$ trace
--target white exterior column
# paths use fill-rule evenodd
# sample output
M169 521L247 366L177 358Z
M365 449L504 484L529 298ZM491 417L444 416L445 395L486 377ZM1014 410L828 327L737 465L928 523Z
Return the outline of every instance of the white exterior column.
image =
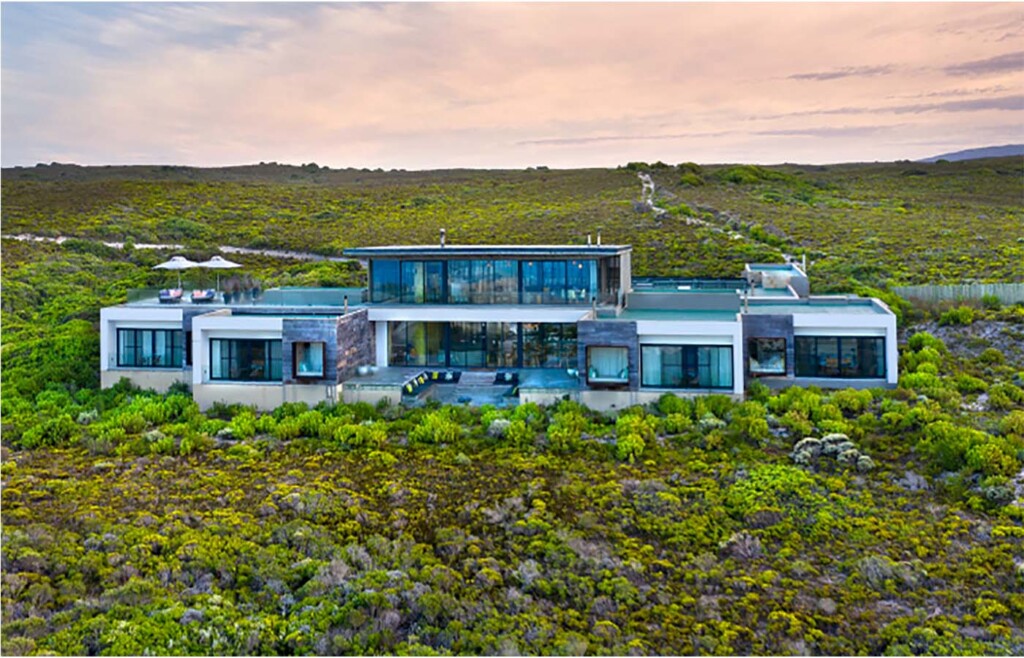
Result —
M388 366L388 323L385 321L375 321L375 359L377 367L384 368Z
M743 327L741 319L738 316L736 330L733 336L733 368L734 386L733 391L734 395L740 396L744 394L745 390L744 361L743 363Z
M898 381L898 336L895 315L887 317L889 321L886 328L886 375L888 384L896 385Z

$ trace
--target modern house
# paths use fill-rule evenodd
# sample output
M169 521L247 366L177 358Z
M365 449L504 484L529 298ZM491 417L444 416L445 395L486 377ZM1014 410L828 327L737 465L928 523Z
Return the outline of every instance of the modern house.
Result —
M102 382L106 386L125 376L142 386L164 389L179 381L188 385L203 409L217 402L251 404L267 410L287 401L319 402L325 400L414 402L431 396L447 401L481 402L490 393L510 404L525 401L549 403L568 397L595 408L612 409L655 400L666 391L682 394L724 393L739 396L755 379L773 387L812 385L828 388L895 386L897 379L896 317L882 301L851 296L810 296L807 274L796 264L747 265L742 278L726 280L633 279L629 245L450 245L351 248L345 254L368 264L367 289L278 289L239 303L161 303L154 290L102 312Z

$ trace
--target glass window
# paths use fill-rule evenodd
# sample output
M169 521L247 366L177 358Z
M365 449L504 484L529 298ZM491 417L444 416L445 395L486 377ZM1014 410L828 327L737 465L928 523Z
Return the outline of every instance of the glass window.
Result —
M524 261L522 264L522 304L539 304L543 303L543 295L544 289L541 263L538 261Z
M444 263L441 261L426 261L424 264L425 280L425 299L426 303L445 303L445 290L443 274Z
M425 281L424 263L421 261L401 261L401 302L407 304L420 303L424 303Z
M484 367L486 362L487 323L473 322L451 322L450 327L450 363L452 367Z
M389 327L389 366L444 366L445 362L444 332L446 323L414 322L390 322Z
M371 300L375 303L391 303L398 302L400 298L400 274L399 261L376 259L371 262Z
M117 363L119 367L174 368L182 368L184 361L184 332L179 330L124 329L117 329Z
M259 381L280 381L282 377L281 350L282 340L250 339L211 339L211 380Z
M492 261L482 260L473 260L468 262L470 263L470 288L471 292L470 297L470 302L474 304L488 304L492 303L493 297L493 285L494 267Z
M599 302L607 304L618 302L618 295L620 287L620 279L621 275L620 266L620 256L615 256L602 259L599 265Z
M570 304L588 304L596 294L597 262L592 260L574 260L568 262L567 271L567 288L566 292L567 300Z
M587 348L587 382L602 383L628 383L629 378L628 365L628 347L606 347L592 346Z
M294 372L296 377L322 377L324 374L324 358L325 344L322 342L303 342L294 344Z
M548 304L561 304L566 302L566 265L565 261L542 261L542 268L544 288L543 303Z
M495 260L493 264L493 303L500 304L518 304L518 294L519 283L518 278L518 262L510 260Z
M514 323L487 323L487 366L494 368L513 368L518 366L518 340L517 331L518 325Z
M786 375L786 338L751 338L748 342L749 370L752 375Z
M664 345L642 345L641 350L641 385L647 387L670 388L731 389L733 385L732 348L727 346Z
M522 366L526 368L575 368L577 363L577 332L575 324L545 323L522 323L523 343L522 352Z
M885 378L885 339L881 337L807 337L801 336L795 338L796 360L796 375L810 377L845 378Z
M471 261L465 260L454 260L448 262L448 273L449 303L455 304L464 303L469 303L472 295L472 268Z

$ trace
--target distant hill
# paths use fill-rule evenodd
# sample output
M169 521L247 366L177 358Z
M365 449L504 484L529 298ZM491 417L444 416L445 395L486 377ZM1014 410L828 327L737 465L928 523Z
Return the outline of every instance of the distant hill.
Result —
M919 160L917 162L929 163L933 163L939 160L956 161L969 160L994 157L1020 156L1024 155L1024 144L1008 144L1010 145L983 147L963 150L939 155Z

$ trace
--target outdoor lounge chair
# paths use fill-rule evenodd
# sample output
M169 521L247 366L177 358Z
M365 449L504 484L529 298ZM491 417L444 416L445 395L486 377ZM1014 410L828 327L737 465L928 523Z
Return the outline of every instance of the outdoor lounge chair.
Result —
M194 290L191 294L191 301L194 303L210 303L214 301L216 297L216 291L213 289L207 289L203 290Z
M177 303L181 301L183 293L183 289L177 288L175 289L162 289L159 293L159 299L160 303Z

